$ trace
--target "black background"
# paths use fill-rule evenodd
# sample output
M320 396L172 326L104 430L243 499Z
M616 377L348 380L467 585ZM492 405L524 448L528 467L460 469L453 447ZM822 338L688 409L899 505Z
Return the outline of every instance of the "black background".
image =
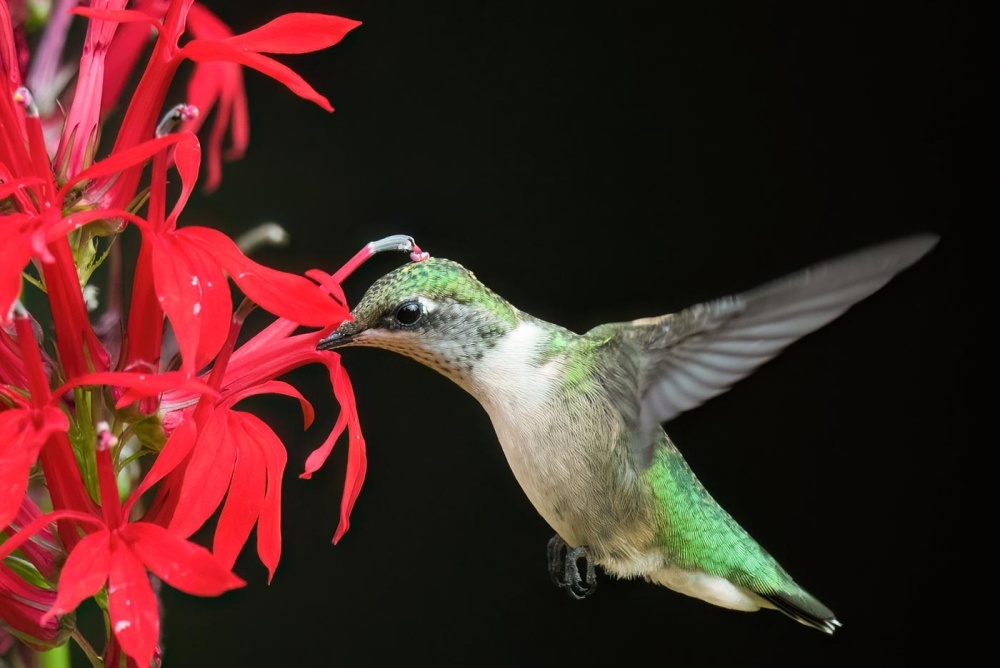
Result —
M286 270L336 269L368 240L407 232L428 252L460 261L521 309L581 332L603 321L656 315L748 288L823 258L900 235L929 230L943 237L933 253L833 324L803 340L726 394L668 424L668 430L708 489L799 581L836 612L845 627L831 638L773 612L730 612L640 581L616 581L600 573L597 593L574 602L548 582L544 545L552 533L516 486L483 409L461 390L422 366L382 350L345 351L369 448L369 473L344 540L332 546L344 469L344 442L311 482L296 477L337 416L322 367L306 367L291 375L318 407L317 424L303 433L296 402L280 398L252 404L285 440L290 454L284 492L282 561L270 586L250 543L235 568L249 586L216 599L199 599L164 588L165 666L460 664L652 662L665 665L846 665L853 660L889 665L912 657L957 659L968 646L967 616L957 600L976 591L982 570L960 571L958 555L975 551L979 539L958 529L973 460L969 422L978 411L964 369L985 362L972 356L968 229L981 213L969 199L976 180L957 154L982 88L966 71L977 55L969 18L943 6L912 2L895 10L866 3L563 3L293 2L248 13L244 3L209 3L236 31L246 30L286 10L324 11L364 21L338 47L316 54L282 57L337 107L331 116L255 72L246 71L253 135L246 159L228 166L219 192L193 200L182 221L238 232L265 220L278 220L292 232L290 247L258 253L255 259ZM396 254L375 258L344 285L353 302L377 276L407 260Z

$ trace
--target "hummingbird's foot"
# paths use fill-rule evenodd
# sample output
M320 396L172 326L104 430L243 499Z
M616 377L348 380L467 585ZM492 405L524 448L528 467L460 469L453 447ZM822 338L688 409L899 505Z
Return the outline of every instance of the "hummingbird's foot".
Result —
M570 548L557 533L549 542L547 547L550 578L554 584L564 589L571 598L578 600L585 598L596 590L596 578L593 560L588 548L584 546ZM585 561L585 577L581 577L579 566L579 560Z

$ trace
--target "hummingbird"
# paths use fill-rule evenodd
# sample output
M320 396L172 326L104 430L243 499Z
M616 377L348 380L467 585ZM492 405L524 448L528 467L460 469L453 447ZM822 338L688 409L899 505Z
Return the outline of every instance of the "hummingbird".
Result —
M436 370L473 396L488 413L513 474L533 506L555 532L547 547L550 576L573 598L585 598L596 586L594 565L619 578L640 578L718 606L739 611L774 609L807 626L831 634L841 625L832 611L806 590L711 497L664 429L662 424L722 393L798 339L834 319L930 251L939 239L933 234L919 234L879 244L810 267L743 293L693 305L676 313L598 325L581 335L520 310L479 281L471 271L454 261L433 257L401 266L373 282L346 321L317 344L321 351L361 345L394 351Z

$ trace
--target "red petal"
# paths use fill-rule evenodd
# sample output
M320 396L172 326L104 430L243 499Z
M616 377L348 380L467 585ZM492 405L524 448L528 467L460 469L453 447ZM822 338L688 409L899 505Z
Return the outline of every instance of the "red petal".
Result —
M233 89L228 96L229 102L226 108L231 109L229 113L229 128L231 142L225 154L225 160L236 160L243 157L249 143L249 108L241 70L238 77L234 76ZM212 136L221 135L222 129L213 128Z
M118 21L94 19L89 22L74 86L73 101L63 122L63 140L59 149L59 154L53 162L64 164L68 160L69 171L74 172L84 166L87 147L98 136L103 87L106 69L107 44L112 41L118 26ZM108 9L119 10L124 8L127 0L105 0L102 4Z
M219 393L199 378L191 378L180 372L147 373L116 371L114 372L97 372L84 374L75 378L61 386L53 394L57 396L75 387L93 385L104 385L128 388L134 392L130 395L133 399L174 390L181 390L213 396ZM117 407L128 404L119 401Z
M52 433L59 431L65 432L69 426L68 417L56 408L48 406L41 409L10 409L0 413L0 432L4 437L0 442L0 527L6 527L18 513L26 488L31 467L35 464L41 449Z
M33 233L30 229L23 233L5 231L5 238L0 247L0 294L0 321L5 321L13 303L20 295L22 284L22 271L33 256L31 238ZM10 213L5 222L15 229L24 225L29 217Z
M262 454L242 428L237 413L225 411L228 415L229 430L226 437L239 443L237 457L226 501L220 514L213 542L213 552L222 564L231 569L238 555L243 548L262 509L266 484L268 477Z
M64 369L69 377L80 375L95 367L101 370L107 369L110 359L91 326L83 299L75 262L67 238L60 238L48 245L53 257L53 263L42 265L43 277L47 287L53 322L56 330L56 344Z
M124 532L139 525L128 525L120 532L122 536L113 536L111 540L111 562L108 591L109 613L112 629L124 652L137 661L138 666L149 666L156 649L159 632L158 603L140 554L134 554Z
M188 101L200 109L201 115L188 126L192 131L197 131L218 102L208 140L206 176L204 190L209 192L215 189L221 180L222 147L226 132L230 132L230 147L226 152L226 159L237 159L245 153L249 138L249 117L241 67L236 63L221 61L197 63L188 84ZM192 6L187 18L187 29L194 39L217 40L232 36L232 32L227 25L202 5L197 3Z
M219 410L214 412L200 431L185 471L176 509L169 525L170 530L181 536L189 536L201 527L219 506L230 484L233 472L237 462L237 442L229 433L227 415L228 411Z
M314 13L289 13L278 17L264 25L252 30L226 39L227 43L249 51L256 52L299 54L320 50L337 44L348 32L361 24L361 22L337 16Z
M13 23L8 3L4 2L0 8L0 68L4 73L5 86L10 86L5 91L14 90L20 83L18 50L19 52L19 44L13 37Z
M232 308L229 285L213 254L215 249L208 244L202 245L179 232L158 236L153 247L153 267L155 288L162 308L173 327L182 358L182 370L192 376L211 361L219 351L228 334Z
M187 131L180 134L189 140L179 142L174 149L173 158L181 180L181 192L166 222L168 227L172 229L176 227L176 220L186 204L194 188L198 176L201 159L201 148L197 138L192 132Z
M137 21L124 22L119 25L113 39L108 47L107 66L102 97L102 113L106 114L122 102L121 97L122 91L132 78L139 57L143 54L152 34L151 27L158 31L162 26L156 19L161 17L167 8L160 3L142 2L140 12L148 15L147 25L143 25Z
M257 551L262 563L269 569L269 583L279 562L281 551L281 497L283 473L287 462L287 456L284 446L268 425L254 415L247 413L238 413L239 418L242 423L248 437L255 442L263 455L267 476L267 483L262 510L257 525Z
M102 208L96 208L82 211L77 211L53 224L45 226L45 242L50 243L89 223L99 220L108 220L116 218L121 218L134 223L141 228L148 227L148 221L125 210Z
M337 543L350 527L349 517L364 481L367 467L366 446L361 430L352 386L345 370L340 366L334 376L334 393L340 404L342 413L347 415L349 433L347 465L344 487L341 503L340 521L332 542Z
M191 142L193 136L188 133L175 133L152 139L126 149L112 152L108 157L96 163L72 177L60 190L59 197L65 197L75 185L81 182L96 179L100 177L112 175L144 163L157 153L172 145L182 142Z
M345 413L341 411L330 433L320 446L310 453L304 465L304 471L298 476L302 479L310 479L313 473L321 468L330 454L337 440L347 426L347 417Z
M6 181L0 184L0 200L5 199L19 190L34 185L38 185L46 183L42 178L31 176ZM24 216L24 214L13 213L5 215L12 216Z
M313 473L321 468L330 454L337 440L347 425L347 416L345 411L341 410L333 428L330 433L321 445L308 455L303 472L299 477L303 479L310 479ZM336 353L329 353L323 361L329 371L331 386L336 386L336 379L341 372L340 356Z
M187 30L193 37L201 39L220 39L232 36L233 32L221 19L200 3L191 4L187 17L186 26Z
M198 248L210 249L217 262L221 263L227 272L246 295L257 304L272 313L307 326L323 326L344 320L349 315L346 309L327 296L311 281L301 276L271 269L247 258L230 238L218 230L202 227L184 227L175 233L187 243Z
M305 272L305 275L318 283L323 291L328 292L343 305L346 307L347 303L347 299L342 287L330 274L318 269L313 269Z
M145 522L137 522L127 526L121 531L128 538L132 552L155 574L172 587L189 594L200 596L217 596L229 590L243 586L245 582L225 568L207 549L184 539L162 527Z
M92 514L71 510L57 510L34 518L24 525L15 533L7 537L0 545L0 560L2 560L19 548L27 541L37 534L42 533L48 525L60 520L71 520L81 524L93 526L99 530L106 526ZM78 544L81 540L76 540L73 545Z
M247 397L270 393L283 395L298 399L304 416L304 429L308 429L316 415L310 402L293 386L282 381L271 380L262 382L242 390L228 394L225 400L219 403L219 407L228 407Z
M94 9L86 7L76 7L69 10L70 13L77 14L92 19L97 19L121 23L145 22L155 29L162 28L161 24L145 13L140 11L123 9L119 10L110 10Z
M347 468L340 512L340 522L333 538L334 543L338 542L349 528L349 517L364 481L367 467L365 442L360 428L353 391L348 376L341 366L338 354L327 355L324 362L328 368L335 395L341 406L341 411L332 431L322 444L308 456L303 473L298 477L307 479L322 466L329 455L337 439L345 428L349 428L348 456Z
M56 600L47 615L59 615L71 612L83 601L94 595L108 581L110 565L110 532L106 529L101 529L85 537L76 544L62 568L59 580L58 593Z
M278 319L237 349L231 358L225 374L224 387L226 392L234 392L253 387L262 381L280 376L291 370L312 362L324 362L336 354L315 350L324 330L319 330L293 336L287 335L298 326L286 319Z
M153 249L155 236L147 229L143 229L143 234L136 259L133 275L131 301L129 309L125 341L126 347L121 353L120 367L126 369L158 368L162 351L162 343L165 317L156 295L154 281Z
M181 49L182 55L197 62L220 60L232 61L252 68L282 83L294 93L305 99L314 102L327 111L334 111L327 99L316 91L303 79L291 69L275 60L257 53L243 51L237 47L221 42L202 40L193 40Z
M249 140L249 117L241 67L237 64L224 62L198 62L188 84L188 101L200 110L199 116L187 127L195 133L215 107L213 123L207 142L206 175L204 187L206 191L213 191L221 181L223 148L226 132L230 131L230 146L226 152L226 159L238 159L245 153Z

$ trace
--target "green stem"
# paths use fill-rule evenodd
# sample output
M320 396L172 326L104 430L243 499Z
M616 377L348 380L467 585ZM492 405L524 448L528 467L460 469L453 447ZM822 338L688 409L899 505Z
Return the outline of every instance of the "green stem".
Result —
M70 652L68 642L49 650L37 653L38 665L42 668L70 668L71 664Z
M72 638L81 648L89 660L92 667L95 668L99 668L103 666L103 660L99 654L95 651L88 641L84 638L79 629L74 629L72 633ZM68 662L65 666L69 666Z

